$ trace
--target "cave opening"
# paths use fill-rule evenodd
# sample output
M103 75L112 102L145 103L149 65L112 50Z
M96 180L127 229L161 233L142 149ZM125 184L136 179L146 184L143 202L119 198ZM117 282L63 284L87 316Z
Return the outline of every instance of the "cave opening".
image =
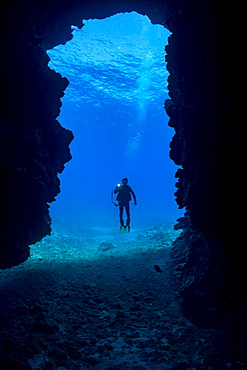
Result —
M111 191L122 178L127 176L138 198L138 207L132 207L133 227L141 228L174 221L182 214L177 208L174 198L174 175L176 167L169 157L169 145L173 132L167 125L168 118L164 109L164 100L168 98L167 83L167 74L164 49L170 32L161 25L153 25L148 18L135 12L120 13L102 20L85 20L83 29L73 28L73 39L64 45L60 45L48 51L50 59L49 66L70 81L62 101L61 113L58 118L63 126L73 131L75 137L71 145L72 159L61 176L61 193L51 208L52 222L71 222L85 226L118 227L118 213L110 200Z
M1 302L0 311L2 334L0 347L1 361L5 368L46 369L111 368L246 368L246 285L244 260L236 252L236 230L240 230L236 196L239 192L240 176L239 168L240 152L238 125L242 123L243 109L239 87L243 76L237 44L242 35L238 14L241 7L204 1L148 1L136 0L111 2L98 0L91 2L45 0L34 2L12 1L3 9L1 42L2 86L1 134L4 144L1 149L2 198L1 249L1 269L21 264L1 272ZM142 14L150 14L153 22L166 22L172 32L168 50L168 61L170 73L169 89L172 102L168 109L176 133L172 143L172 159L184 169L178 173L179 184L176 196L179 206L186 207L190 224L184 225L187 230L173 249L173 265L169 264L170 230L166 231L160 227L147 230L131 241L132 231L117 240L99 236L97 232L73 234L64 228L41 240L50 230L50 220L47 206L58 193L57 173L70 158L67 147L71 137L70 133L57 124L59 101L66 84L64 79L47 68L46 49L70 40L71 23L80 25L79 12L86 18L103 18L122 9L138 8ZM202 325L224 328L223 332L199 329L183 317L174 288L181 296L183 310L189 319ZM112 188L123 176L127 175L138 196L139 188L127 173L112 178L105 194L109 194ZM104 165L95 183L105 184L102 173L110 178ZM62 192L54 205L58 211L65 191L62 178ZM110 203L116 232L117 211ZM178 280L178 290L170 279L172 271ZM114 155L110 170L116 173ZM29 245L35 243L29 259ZM133 212L133 225L139 218ZM62 176L66 176L72 160Z

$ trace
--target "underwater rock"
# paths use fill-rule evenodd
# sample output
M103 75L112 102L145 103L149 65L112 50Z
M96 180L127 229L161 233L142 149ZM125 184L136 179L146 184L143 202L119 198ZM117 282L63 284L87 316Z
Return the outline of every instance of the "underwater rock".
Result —
M49 322L47 321L37 321L33 327L34 333L55 334L54 333L58 330L59 330L58 326L51 320Z
M28 364L18 360L9 355L8 353L0 348L0 349L1 369L6 370L10 369L21 370L32 370L31 366Z
M174 228L175 230L184 229L190 226L190 219L191 218L183 216L185 217L181 217L177 219L177 224L174 225Z
M187 220L181 219L176 227L185 231L175 244L172 253L176 278L181 296L184 312L199 325L223 325L226 312L234 311L241 327L247 324L240 323L246 315L242 309L243 305L247 298L246 280L245 263L239 259L239 253L232 245L238 245L236 231L240 228L238 216L241 212L240 202L236 202L240 180L239 162L242 157L239 151L239 129L233 126L235 121L238 127L242 109L237 97L231 97L231 91L238 91L237 84L242 73L241 69L236 73L239 57L234 53L234 60L228 58L229 39L223 35L222 31L227 29L227 24L234 23L235 30L230 33L231 45L237 45L241 33L236 23L238 8L230 5L223 9L217 4L212 8L209 0L194 4L190 0L185 7L182 1L180 12L169 19L168 27L172 32L166 51L167 68L170 74L168 81L169 94L171 98L165 105L167 114L170 118L169 125L175 129L175 134L170 145L170 156L177 165L181 166L175 176L178 180L175 195L179 208L185 208ZM206 37L205 29L210 25L210 29ZM238 311L243 313L238 316Z
M102 252L106 252L110 250L115 249L116 247L115 245L109 242L103 242L99 245L98 250Z

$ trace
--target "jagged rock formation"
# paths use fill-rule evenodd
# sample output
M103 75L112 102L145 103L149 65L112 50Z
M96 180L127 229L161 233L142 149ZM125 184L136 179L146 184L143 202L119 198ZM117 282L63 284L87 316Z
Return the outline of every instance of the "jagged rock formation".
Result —
M56 119L59 113L61 104L59 100L69 82L47 67L48 57L40 45L41 40L35 37L31 25L32 19L30 14L16 4L17 9L7 8L1 19L1 46L2 53L1 62L1 162L0 166L1 176L0 189L1 209L0 238L1 242L0 257L0 267L5 268L18 264L27 259L29 255L29 249L28 245L34 243L50 232L50 220L47 202L52 202L59 191L59 181L56 174L63 170L65 161L71 160L68 145L72 139L72 133L62 128ZM9 17L11 13L13 27L9 25Z
M226 316L233 321L237 314L245 312L242 302L245 295L241 258L233 248L238 228L240 174L236 165L240 156L239 125L242 106L237 92L241 75L236 44L240 31L236 21L237 7L228 2L223 5L210 0L163 0L151 1L133 0L112 2L107 0L85 1L70 0L62 2L55 0L41 0L33 2L27 1L9 1L1 10L1 103L0 128L1 132L0 167L1 179L0 186L1 208L0 241L0 268L6 268L20 263L28 258L30 245L50 233L50 221L47 203L52 202L59 191L59 181L56 174L63 170L64 163L70 160L69 144L72 139L72 133L61 127L57 120L61 104L60 99L69 81L49 69L46 50L71 39L71 24L81 27L83 18L103 18L122 11L135 11L148 15L153 23L165 24L172 33L167 50L170 101L166 101L166 109L176 133L171 144L171 157L175 163L183 167L176 172L178 179L176 197L179 207L186 208L187 222L183 224L184 233L177 243L173 253L175 263L180 264L180 287L185 311L190 313L191 318L206 317L205 323L223 323Z
M238 121L241 108L240 98L233 93L239 89L241 76L240 71L234 63L228 48L238 43L236 36L238 29L235 24L234 11L228 4L222 8L205 1L193 6L182 6L180 13L168 22L168 27L173 33L167 47L167 68L170 73L169 82L170 101L166 101L166 110L170 118L169 125L175 128L176 133L172 140L170 154L175 163L182 166L177 172L178 181L176 185L178 189L175 194L179 207L186 209L187 222L181 226L185 231L176 243L172 255L180 272L180 288L184 309L188 316L201 325L222 325L232 323L240 328L243 324L245 312L242 305L246 296L244 264L234 247L240 241L238 237L240 208L237 198L240 182L239 161L241 157L239 151L239 134ZM234 23L234 28L229 29L230 22ZM238 325L235 321L238 316Z

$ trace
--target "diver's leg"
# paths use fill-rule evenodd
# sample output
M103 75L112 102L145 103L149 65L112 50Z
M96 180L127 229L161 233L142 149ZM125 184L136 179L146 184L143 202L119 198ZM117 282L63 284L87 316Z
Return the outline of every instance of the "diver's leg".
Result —
M119 227L123 227L124 226L123 215L123 206L121 202L119 204L119 212L120 224L121 226Z
M125 207L127 219L126 224L127 229L128 227L128 231L130 231L130 207L129 203L130 202L126 203Z

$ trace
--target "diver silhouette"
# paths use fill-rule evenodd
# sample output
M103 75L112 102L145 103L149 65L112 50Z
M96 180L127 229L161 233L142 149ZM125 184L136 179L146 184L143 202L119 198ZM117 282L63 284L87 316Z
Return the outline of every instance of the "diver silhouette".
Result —
M134 201L134 205L137 205L136 196L134 192L130 186L128 184L128 179L123 177L122 181L122 185L118 184L115 189L113 194L118 194L116 198L118 202L119 207L120 227L120 232L121 234L122 230L130 232L130 208L129 201L131 201L131 194L133 197ZM126 214L127 218L126 222L126 226L124 226L124 222L123 217L124 207Z

